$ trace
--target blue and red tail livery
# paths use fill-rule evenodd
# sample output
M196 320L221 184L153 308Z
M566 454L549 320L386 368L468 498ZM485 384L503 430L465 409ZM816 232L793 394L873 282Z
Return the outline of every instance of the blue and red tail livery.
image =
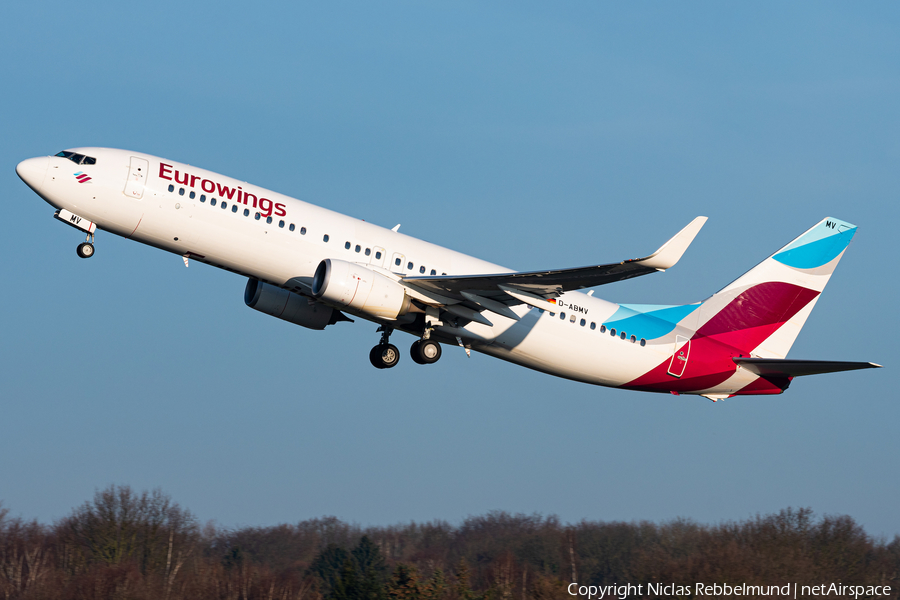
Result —
M679 324L683 332L679 346L689 346L690 352L683 373L674 382L665 361L624 386L634 389L694 393L720 397L742 394L759 394L780 393L791 383L792 371L775 369L776 359L784 359L855 233L855 225L830 217L820 222L744 275L700 304ZM744 368L738 358L768 358L773 368L764 376ZM871 363L860 363L860 368L869 367ZM665 343L676 344L675 340L665 339Z

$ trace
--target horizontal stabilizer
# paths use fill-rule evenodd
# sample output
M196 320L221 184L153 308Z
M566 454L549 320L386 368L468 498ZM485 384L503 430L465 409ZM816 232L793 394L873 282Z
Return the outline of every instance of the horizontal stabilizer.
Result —
M792 377L873 368L881 368L881 365L869 362L822 361L818 360L775 359L757 358L741 358L735 357L731 359L739 366L764 377Z

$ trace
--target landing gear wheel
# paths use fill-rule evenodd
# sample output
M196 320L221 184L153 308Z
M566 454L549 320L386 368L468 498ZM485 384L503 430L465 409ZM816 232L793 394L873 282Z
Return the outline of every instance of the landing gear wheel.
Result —
M381 359L381 346L379 345L374 347L370 350L369 357L370 362L375 368L380 369L385 368L382 360Z
M440 358L442 353L440 344L430 339L425 340L419 340L414 343L410 350L413 360L419 364L431 364L437 362Z
M90 258L94 253L94 245L88 242L83 242L77 246L76 251L79 257L84 258Z
M426 364L421 358L419 348L421 340L417 340L410 346L410 355L413 361L417 364L421 365Z
M396 346L389 344L380 344L372 348L369 355L370 361L376 368L383 369L394 367L398 364L400 357L400 353Z

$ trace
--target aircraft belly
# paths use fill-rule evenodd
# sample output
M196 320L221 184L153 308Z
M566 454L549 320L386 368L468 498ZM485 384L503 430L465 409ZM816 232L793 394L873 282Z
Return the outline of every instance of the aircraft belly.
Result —
M555 321L546 313L541 318L523 319L496 339L489 348L477 348L482 352L537 370L577 381L608 386L619 386L639 376L661 360L663 355L653 347L639 345L572 324Z
M739 368L727 379L721 383L707 389L695 390L697 392L701 392L705 394L726 394L730 395L738 392L742 389L751 384L759 378L756 374L752 373L748 370Z

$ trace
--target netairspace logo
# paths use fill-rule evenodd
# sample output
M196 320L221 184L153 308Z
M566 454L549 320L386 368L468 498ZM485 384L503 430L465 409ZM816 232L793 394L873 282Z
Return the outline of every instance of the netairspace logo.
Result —
M892 590L891 586L864 586L844 585L837 583L814 585L800 585L796 583L779 586L713 584L696 583L692 586L671 583L625 584L613 584L604 586L582 585L571 583L567 589L569 595L598 600L617 598L623 600L632 596L639 597L647 596L656 597L676 596L713 597L718 598L732 596L750 597L771 596L782 596L788 598L826 597L867 598L886 596L890 595Z

